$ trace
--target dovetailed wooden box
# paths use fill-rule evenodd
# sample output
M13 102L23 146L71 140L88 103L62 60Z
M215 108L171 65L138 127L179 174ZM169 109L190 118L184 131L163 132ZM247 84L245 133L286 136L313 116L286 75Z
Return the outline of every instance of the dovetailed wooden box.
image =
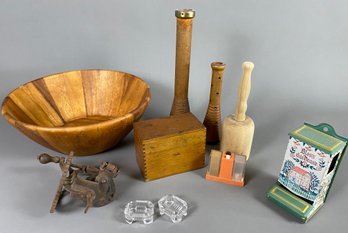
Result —
M142 121L134 123L134 136L137 162L145 180L148 181L172 175L189 171L203 167L205 163L205 153L206 129L193 114L188 113L162 118Z

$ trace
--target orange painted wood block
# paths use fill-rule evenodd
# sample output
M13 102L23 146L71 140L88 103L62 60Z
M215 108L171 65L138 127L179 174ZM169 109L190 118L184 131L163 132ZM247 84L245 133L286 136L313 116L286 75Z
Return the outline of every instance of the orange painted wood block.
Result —
M226 153L223 153L221 160L219 172L218 176L211 175L208 170L206 174L206 179L211 181L220 182L232 185L240 186L240 187L244 186L244 171L243 174L243 178L238 180L233 178L233 170L235 165L236 167L236 155L232 152L231 155L226 155ZM242 156L244 159L245 157ZM238 169L237 170L239 173Z
M231 179L232 177L232 172L233 166L234 156L233 152L231 155L226 155L224 152L221 161L220 168L219 177L227 179Z

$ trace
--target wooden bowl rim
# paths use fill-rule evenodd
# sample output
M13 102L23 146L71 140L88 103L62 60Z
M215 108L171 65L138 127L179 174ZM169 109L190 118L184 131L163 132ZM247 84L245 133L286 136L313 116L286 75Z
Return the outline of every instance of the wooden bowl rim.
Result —
M136 112L140 109L145 108L150 101L151 97L150 88L147 82L140 78L132 74L125 72L107 69L84 69L80 70L74 70L52 74L35 79L31 81L25 83L19 86L7 94L3 101L1 105L1 113L10 124L14 125L19 124L23 126L32 130L36 130L54 132L65 131L63 132L70 131L74 131L84 129L84 130L93 129L97 125L102 126L111 125L124 120L130 117L134 117ZM147 87L146 91L147 95L144 101L140 105L130 112L122 116L116 117L105 121L93 123L86 125L78 126L56 127L48 127L30 124L20 121L16 120L9 116L9 114L3 109L10 95L17 90L22 87L26 85L35 81L54 76L59 75L75 72L80 72L82 71L87 71L91 72L96 71L107 71L115 73L119 73L129 75L133 78L137 79L143 82Z

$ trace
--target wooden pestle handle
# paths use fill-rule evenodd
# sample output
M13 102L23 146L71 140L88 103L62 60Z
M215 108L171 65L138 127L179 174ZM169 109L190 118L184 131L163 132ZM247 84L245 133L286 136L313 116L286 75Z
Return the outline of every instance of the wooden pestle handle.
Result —
M175 73L175 77L174 98L171 110L170 115L174 115L182 113L190 112L188 97L189 72L190 66L191 45L192 33L192 22L195 15L195 11L191 9L182 9L174 11L177 18L176 45L176 54Z
M44 153L40 155L39 154L38 159L41 164L46 164L51 162L54 163L59 163L60 159L61 158L57 156L53 156L55 157L49 155L45 153Z
M238 97L235 115L235 120L238 121L243 121L246 119L247 101L250 93L251 81L251 74L254 67L254 64L251 62L244 62L242 65L243 72L238 92Z

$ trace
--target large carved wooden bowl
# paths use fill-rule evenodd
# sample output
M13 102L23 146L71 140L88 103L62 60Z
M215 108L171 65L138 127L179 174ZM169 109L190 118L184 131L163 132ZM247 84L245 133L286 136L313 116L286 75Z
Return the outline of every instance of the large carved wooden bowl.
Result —
M48 148L67 154L71 151L76 155L89 155L98 153L114 146L132 130L133 122L137 121L143 114L150 100L150 93L149 86L141 79L126 73L108 70L79 70L52 75L35 80L17 88L6 97L2 105L2 113L9 123L24 134L36 142Z

